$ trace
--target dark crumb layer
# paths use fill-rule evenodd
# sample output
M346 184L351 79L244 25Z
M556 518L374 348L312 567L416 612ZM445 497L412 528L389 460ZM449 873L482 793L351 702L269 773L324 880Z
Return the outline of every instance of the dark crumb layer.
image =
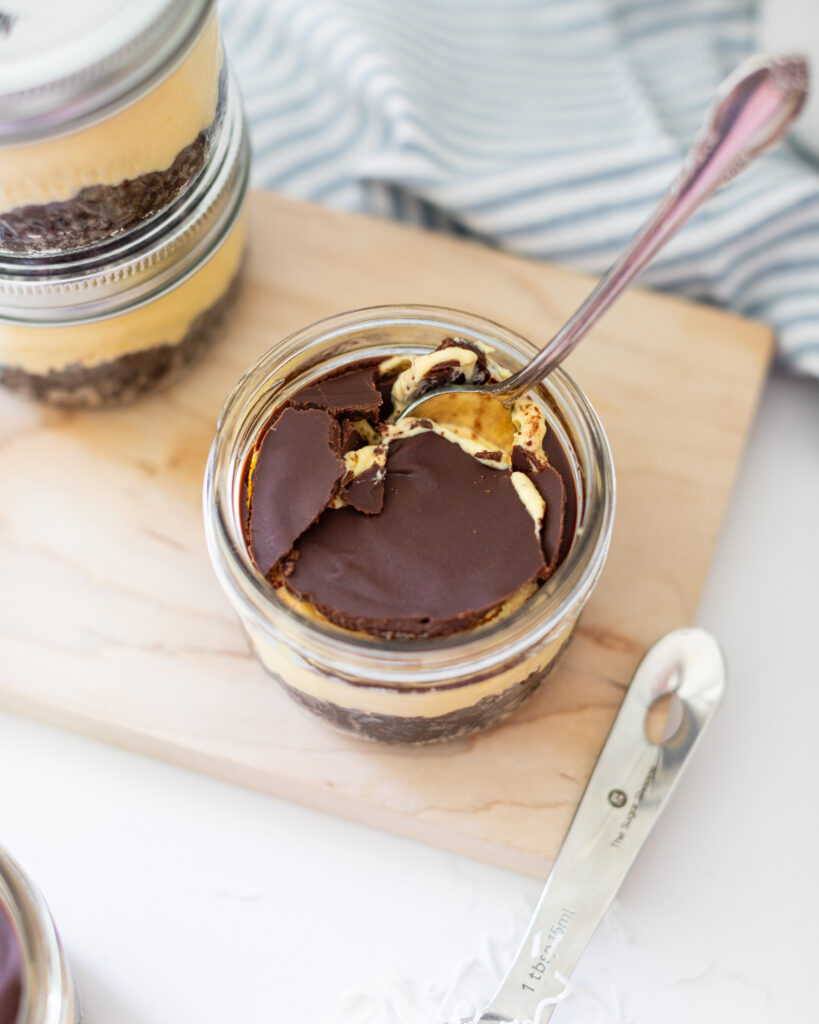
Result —
M474 705L435 717L406 717L395 715L366 713L360 710L341 707L331 702L304 693L286 683L279 674L268 672L295 701L333 726L356 737L391 744L428 744L463 737L497 724L513 712L534 692L547 676L565 648L567 641L545 669L534 672L502 693L485 697Z
M69 252L107 241L139 226L165 209L183 193L204 167L213 137L222 119L224 110L224 70L220 81L216 115L210 126L179 152L171 166L163 171L151 172L115 185L95 185L84 188L69 200L18 207L0 214L0 249L12 253Z
M220 328L226 312L238 293L239 279L238 273L225 293L210 307L197 316L180 342L173 344L165 344L127 354L110 361L89 367L76 364L43 375L33 374L11 367L0 367L0 384L25 396L57 406L75 408L97 408L115 404L124 404L155 388L172 382L188 368L214 339Z

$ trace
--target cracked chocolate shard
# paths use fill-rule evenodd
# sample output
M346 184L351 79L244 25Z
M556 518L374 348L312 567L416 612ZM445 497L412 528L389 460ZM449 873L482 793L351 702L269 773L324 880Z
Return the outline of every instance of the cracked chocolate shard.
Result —
M334 496L345 471L344 461L339 455L339 424L324 410L286 408L264 434L252 460L249 481L249 537L251 553L256 566L266 576L291 549L295 541L320 515Z
M369 366L358 367L321 380L300 390L291 400L289 404L298 409L316 408L325 410L335 416L348 415L373 416L378 414L382 401L382 395L375 385L376 363Z
M343 494L344 502L358 511L370 515L375 515L381 513L383 507L385 490L385 476L383 467L374 465L354 478Z
M564 509L564 516L559 549L557 553L556 564L562 563L566 557L574 537L577 520L577 496L572 480L572 472L568 456L553 430L548 430L545 435L542 445L544 453L549 464L557 471L564 483L565 500Z
M556 567L561 546L565 521L566 491L560 474L548 464L536 473L530 474L530 478L545 502L545 512L541 535L544 554L550 573Z
M561 551L566 524L567 490L563 477L551 464L544 464L546 458L545 451L539 458L530 451L519 445L514 445L512 452L512 466L515 470L526 473L532 481L545 503L544 519L541 532L542 544L550 575L562 559ZM560 454L565 461L564 472L569 473L568 461L560 448Z
M381 635L438 636L468 629L530 582L537 580L545 570L542 548L531 517L518 496L509 470L489 468L437 434L427 431L392 443L387 460L384 505L379 515L362 515L353 508L330 509L296 542L285 585L299 598L309 600L327 619L343 627Z
M366 443L365 438L360 434L353 421L349 419L343 419L340 423L340 442L339 449L341 454L345 454L361 447Z

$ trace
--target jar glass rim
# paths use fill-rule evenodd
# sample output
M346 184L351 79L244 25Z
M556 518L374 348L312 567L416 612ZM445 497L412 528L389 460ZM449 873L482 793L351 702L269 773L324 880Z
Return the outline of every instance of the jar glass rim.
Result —
M0 845L0 910L7 908L21 946L21 955L26 976L18 1016L22 1024L35 1020L55 1024L73 1018L73 1014L64 1015L73 1007L74 992L73 985L63 955L58 935L44 897L19 864L5 848Z
M468 312L435 306L406 304L368 307L330 316L295 331L268 350L245 372L228 396L221 412L207 466L203 496L206 534L213 565L224 589L261 632L339 669L352 657L359 685L411 687L421 674L426 685L452 678L453 667L468 661L472 678L529 648L538 637L546 638L580 601L601 570L609 546L615 502L614 471L610 449L601 422L581 389L560 367L541 385L562 410L571 412L588 445L586 464L581 466L585 503L572 547L554 576L510 616L470 631L435 638L391 640L351 633L307 618L271 596L270 587L251 563L231 508L235 492L237 465L231 465L230 437L253 413L252 402L267 394L266 415L276 404L269 398L271 382L287 384L275 374L286 361L332 340L383 327L424 326L477 337L521 363L538 349L530 341L498 323ZM418 658L423 657L423 669L419 671Z

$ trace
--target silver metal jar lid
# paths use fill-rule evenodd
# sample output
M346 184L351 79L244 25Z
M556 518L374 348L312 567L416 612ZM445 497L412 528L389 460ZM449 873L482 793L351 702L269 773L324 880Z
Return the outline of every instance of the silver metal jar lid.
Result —
M214 6L213 0L60 0L3 0L0 16L0 145L14 145L66 133L102 118L135 99L167 74L179 61L200 30Z
M154 299L192 275L220 245L235 223L243 205L249 178L250 154L247 129L235 80L228 76L224 125L214 150L194 187L146 227L113 242L99 245L81 253L30 257L6 256L0 259L0 322L31 326L81 323L120 313Z

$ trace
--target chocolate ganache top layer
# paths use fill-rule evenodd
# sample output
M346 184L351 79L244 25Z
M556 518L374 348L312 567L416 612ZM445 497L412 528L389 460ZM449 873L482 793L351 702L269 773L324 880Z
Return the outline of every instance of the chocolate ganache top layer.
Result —
M433 418L393 420L412 398L444 382L484 382L503 372L491 364L490 351L456 339L446 339L437 350L417 357L355 363L306 386L276 410L263 429L246 462L243 494L247 544L252 561L289 604L341 627L388 638L434 637L467 630L515 610L557 569L572 540L576 502L568 457L554 437L549 437L550 458L546 453L546 426L541 409L528 398L516 402L508 428L508 414L491 398L465 412L455 406L436 408ZM507 428L486 429L506 418Z

